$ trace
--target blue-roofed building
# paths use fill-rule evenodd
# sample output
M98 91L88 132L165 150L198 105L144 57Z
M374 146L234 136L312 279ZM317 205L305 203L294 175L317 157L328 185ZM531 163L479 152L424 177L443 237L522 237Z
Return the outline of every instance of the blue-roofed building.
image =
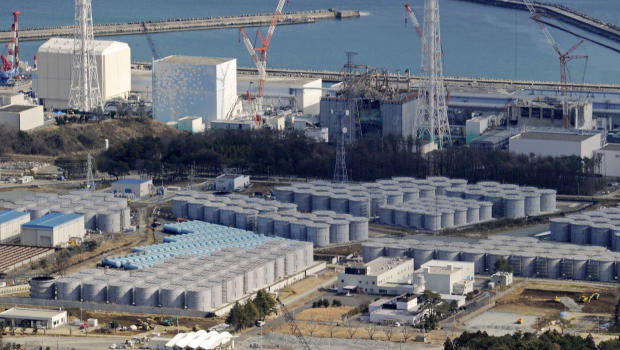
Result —
M114 193L119 193L125 195L132 195L137 198L149 196L151 194L152 180L150 179L121 179L111 184L111 187Z
M30 221L30 213L26 212L15 211L9 210L0 210L0 243L4 243L12 241L19 238L21 230L21 225Z
M71 239L81 239L85 236L84 217L82 214L65 213L51 213L21 225L21 244L26 245L50 247L59 247L66 246Z

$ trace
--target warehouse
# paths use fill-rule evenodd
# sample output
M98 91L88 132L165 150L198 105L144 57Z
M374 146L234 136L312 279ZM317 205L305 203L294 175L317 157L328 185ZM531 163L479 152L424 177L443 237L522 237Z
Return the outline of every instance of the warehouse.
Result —
M620 144L614 143L610 143L601 148L597 153L601 155L601 162L600 171L601 175L605 176L614 177L620 177Z
M63 109L67 108L71 83L72 59L74 44L73 38L51 38L39 47L37 54L38 66L36 89L36 96L44 101L45 108ZM97 69L99 86L103 102L118 97L127 98L131 89L131 50L127 43L114 41L94 40L94 52Z
M151 194L152 180L150 179L121 179L114 182L110 185L112 190L116 195L116 193L135 196L137 198L147 197Z
M21 105L8 105L0 108L0 125L4 125L13 130L26 131L42 126L44 123L43 106Z
M185 116L201 116L206 124L211 121L225 119L233 107L237 98L237 78L236 71L237 63L236 59L181 56L169 56L153 62L153 118L164 123L177 120Z
M42 327L46 329L51 329L59 327L67 323L67 311L60 310L35 309L29 308L13 307L0 313L0 320L2 320L8 325L12 327L24 327L37 329Z
M30 213L26 212L21 212L9 210L0 210L0 243L10 242L19 238L21 231L21 225L30 221Z
M227 192L233 192L242 190L249 186L250 182L250 177L246 175L223 174L216 177L215 183L215 187L216 191Z
M59 247L67 245L70 239L75 238L81 239L85 236L84 221L84 215L68 213L51 213L31 221L22 225L21 240L21 245L27 245L49 247Z
M318 115L320 112L320 104L322 93L322 80L318 79L291 77L278 77L268 76L265 82L264 94L267 105L272 105L271 100L277 100L278 98L287 97L294 99L297 109L306 115ZM254 91L251 87L256 81L256 76L246 75L238 75L237 80L237 94L244 95L249 91Z
M385 294L396 295L414 291L411 284L414 270L413 259L405 259L398 257L380 257L360 266L351 266L345 267L345 271L338 274L338 292L343 293L356 292L372 294Z
M415 273L423 275L423 279L418 278L418 281L424 285L415 286L421 290L429 290L444 295L465 295L473 291L474 287L474 262L468 262L436 260L431 260L421 265L420 269Z
M189 132L193 134L204 132L205 128L205 125L201 117L196 117L188 116L179 119L176 123L176 128L179 130Z
M601 133L582 133L550 132L524 132L510 138L509 143L509 151L518 154L533 154L537 156L550 156L554 157L569 156L577 156L583 158L592 158L593 154L601 148Z

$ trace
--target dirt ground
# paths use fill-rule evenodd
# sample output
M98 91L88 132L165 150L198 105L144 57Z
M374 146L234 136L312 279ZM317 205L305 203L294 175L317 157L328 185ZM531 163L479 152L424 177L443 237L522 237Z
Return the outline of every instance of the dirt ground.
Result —
M336 321L341 319L341 316L354 309L354 307L348 306L341 306L339 307L317 308L313 308L307 309L295 315L295 319L298 320L308 321L325 322Z
M403 334L407 339L408 344L416 341L416 336L423 335L410 327L378 327L375 325L361 327L355 326L351 326L344 324L326 324L304 321L297 322L299 329L304 336L320 337L325 338L362 339L389 340L393 342L403 342ZM285 334L292 334L289 324L280 324L269 330L273 332Z
M306 291L322 283L337 276L337 272L333 270L329 270L316 277L310 277L306 278L278 291L279 296L281 300L286 300L286 299L295 295Z

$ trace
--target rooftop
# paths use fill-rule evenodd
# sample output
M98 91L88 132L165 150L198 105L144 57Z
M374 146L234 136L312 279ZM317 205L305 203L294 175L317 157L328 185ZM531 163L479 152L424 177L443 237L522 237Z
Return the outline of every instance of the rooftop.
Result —
M63 313L67 312L63 310L38 309L28 308L14 307L12 308L0 313L0 318L9 318L32 319L48 319Z
M412 262L412 259L405 259L390 257L380 257L365 264L367 268L367 275L377 275L385 272L403 264Z
M124 185L122 184L129 185L134 185L146 183L152 181L149 179L121 179L119 180L114 182L113 184L119 184Z
M27 105L8 105L0 108L0 112L22 112L31 109L36 108L39 106Z
M79 218L84 216L82 214L66 213L51 213L31 221L27 223L22 225L22 228L51 229L57 226L61 225Z
M266 84L285 84L302 87L304 85L315 82L321 82L321 79L310 78L298 77L289 77L271 76L267 76L266 80ZM256 81L256 75L237 74L237 80L238 84L248 83Z
M602 148L602 150L611 151L620 151L620 144L616 143L610 143L608 144Z
M72 53L74 48L74 40L71 38L65 38L53 37L48 40L39 47L38 52L61 53ZM102 40L93 40L94 44L94 51L96 55L110 52L121 49L125 49L129 50L129 45L123 42Z
M540 132L539 132L525 132L513 137L515 138L535 140L543 140L566 141L583 141L590 138L594 136L594 135L573 134L567 133Z
M155 61L156 63L159 62L181 64L202 65L206 65L210 66L232 61L236 61L236 58L226 58L206 57L188 56L184 56L172 55Z
M19 218L23 216L29 215L29 213L16 211L8 210L0 210L0 223L4 223Z

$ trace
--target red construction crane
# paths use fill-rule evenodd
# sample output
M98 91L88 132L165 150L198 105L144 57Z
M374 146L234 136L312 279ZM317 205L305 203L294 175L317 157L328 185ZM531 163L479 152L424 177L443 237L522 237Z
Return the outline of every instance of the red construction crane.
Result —
M531 15L531 17L539 26L545 36L546 40L552 47L559 57L561 78L560 87L562 98L563 120L563 126L566 128L570 128L570 119L568 113L568 107L566 101L567 90L566 67L567 62L574 59L588 59L588 56L578 55L570 55L573 51L579 47L583 42L583 39L577 43L564 53L561 52L558 45L548 30L544 23L540 20L540 16L537 12L530 0L523 0Z
M19 72L19 53L18 30L18 17L21 11L14 11L12 12L14 19L11 29L11 41L7 44L8 50L7 56L3 55L0 55L1 64L0 67L0 82L4 83L9 81L13 79L18 76Z
M279 0L266 36L264 38L258 30L256 32L262 46L255 48L241 26L239 30L243 37L244 43L258 70L258 77L256 97L254 98L253 107L254 116L253 119L257 121L260 127L262 123L264 92L264 86L267 74L266 72L267 60L267 53L270 42L272 38L284 5L287 0Z

